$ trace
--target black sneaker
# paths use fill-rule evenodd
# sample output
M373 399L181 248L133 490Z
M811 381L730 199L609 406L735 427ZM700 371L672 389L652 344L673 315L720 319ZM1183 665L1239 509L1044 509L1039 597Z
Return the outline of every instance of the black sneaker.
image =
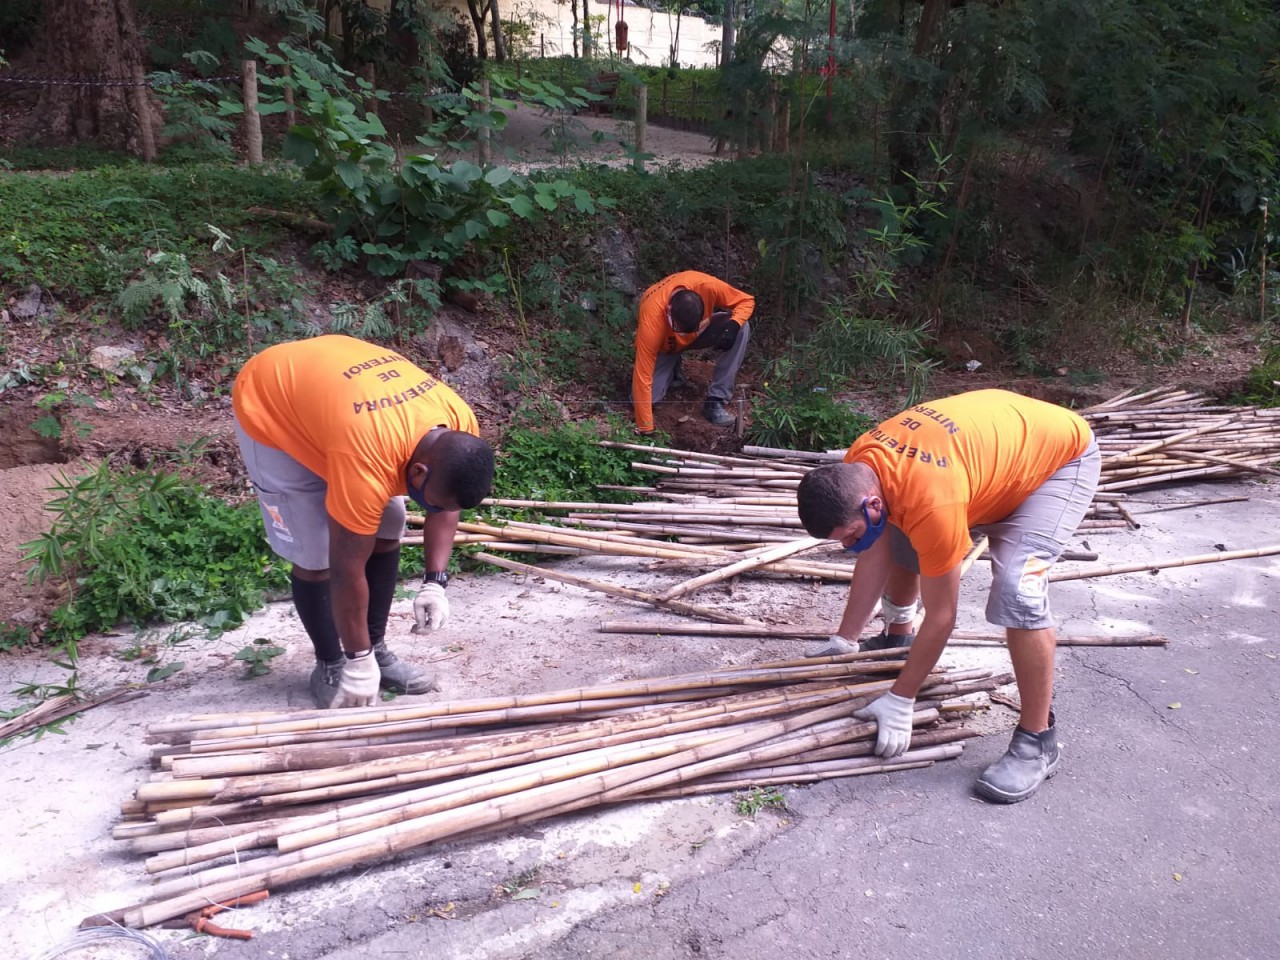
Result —
M992 802L1008 804L1015 803L1030 797L1043 782L1055 775L1060 759L1060 751L1056 736L1056 727L1051 714L1049 727L1041 733L1032 733L1016 726L1007 753L998 761L987 768L976 783L975 789L979 796Z
M709 399L703 403L703 417L716 426L725 427L733 425L736 418L729 411L724 402L719 400Z
M317 709L330 709L338 694L344 665L344 661L340 660L331 663L319 660L310 677L310 692Z
M887 631L883 631L878 635L861 643L861 651L876 651L893 648L910 648L916 638L914 633L898 636L889 634Z

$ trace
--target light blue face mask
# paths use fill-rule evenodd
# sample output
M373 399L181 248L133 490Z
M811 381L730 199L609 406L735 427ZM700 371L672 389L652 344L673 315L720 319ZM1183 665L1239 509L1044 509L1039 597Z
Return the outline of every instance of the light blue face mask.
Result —
M870 498L864 497L860 505L860 509L866 525L864 533L857 541L845 548L847 552L857 554L863 552L873 546L883 532L887 521L888 510L882 507L879 522L873 525L868 514L867 503Z

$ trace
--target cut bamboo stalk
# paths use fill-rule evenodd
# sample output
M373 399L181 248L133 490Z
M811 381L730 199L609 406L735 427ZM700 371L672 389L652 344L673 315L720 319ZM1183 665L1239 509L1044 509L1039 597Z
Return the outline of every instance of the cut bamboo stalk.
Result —
M1239 417L1233 416L1214 421L1209 424L1179 433L1165 439L1140 446L1128 451L1124 456L1129 458L1163 449L1187 439L1221 429L1237 422Z
M662 602L669 602L709 585L758 568L774 561L812 549L829 541L822 539L807 537L765 551L753 557L745 558L720 569L682 583L660 595Z
M1198 555L1171 560L1142 563L1114 564L1048 574L1050 581L1081 579L1150 571L1242 559L1256 558L1280 554L1280 544L1250 549Z
M667 601L655 595L566 573L524 564L479 551L474 557L502 568L535 576L540 576L616 596L669 609L675 612L718 622L761 625L759 620L718 610L692 605L679 600Z

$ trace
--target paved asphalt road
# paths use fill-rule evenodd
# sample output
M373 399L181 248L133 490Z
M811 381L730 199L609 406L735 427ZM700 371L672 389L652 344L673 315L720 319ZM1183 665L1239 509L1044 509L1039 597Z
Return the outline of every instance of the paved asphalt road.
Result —
M1004 735L979 739L957 760L910 773L835 781L787 791L789 809L747 820L734 816L723 798L646 805L563 819L492 840L461 843L274 896L251 917L259 936L246 944L162 935L172 958L233 957L237 960L350 960L383 957L663 960L670 958L1111 958L1272 960L1280 955L1280 754L1272 737L1280 711L1280 557L1055 584L1054 607L1065 634L1157 632L1171 639L1168 648L1064 648L1059 652L1057 714L1064 755L1059 774L1031 800L1011 807L990 806L972 797L971 782L1005 747ZM1178 557L1280 542L1280 493L1274 485L1255 483L1178 490L1150 501L1249 493L1249 502L1141 515L1142 529L1094 540L1110 560ZM64 743L9 754L11 824L39 823L46 844L75 853L75 837L55 839L57 827L76 820L15 764L53 761ZM12 931L45 915L45 938L64 934L58 898L32 899L46 874L25 863L0 870L0 924ZM107 850L101 816L83 825L98 836L58 884L67 901L78 876L93 890L137 876L139 865ZM965 580L961 623L979 622L987 573ZM95 739L101 708L78 736ZM124 783L109 785L106 807L123 795Z

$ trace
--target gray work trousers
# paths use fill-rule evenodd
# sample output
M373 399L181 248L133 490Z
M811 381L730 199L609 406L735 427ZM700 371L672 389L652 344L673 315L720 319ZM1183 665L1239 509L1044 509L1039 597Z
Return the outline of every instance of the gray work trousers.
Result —
M750 335L750 322L744 322L732 344L720 354L716 361L711 382L706 393L706 399L727 402L732 398L737 375L743 363ZM665 398L683 353L693 350L716 349L714 345L723 334L721 330L716 330L714 323L684 351L677 353L659 353L655 362L652 387L652 401L657 402Z

